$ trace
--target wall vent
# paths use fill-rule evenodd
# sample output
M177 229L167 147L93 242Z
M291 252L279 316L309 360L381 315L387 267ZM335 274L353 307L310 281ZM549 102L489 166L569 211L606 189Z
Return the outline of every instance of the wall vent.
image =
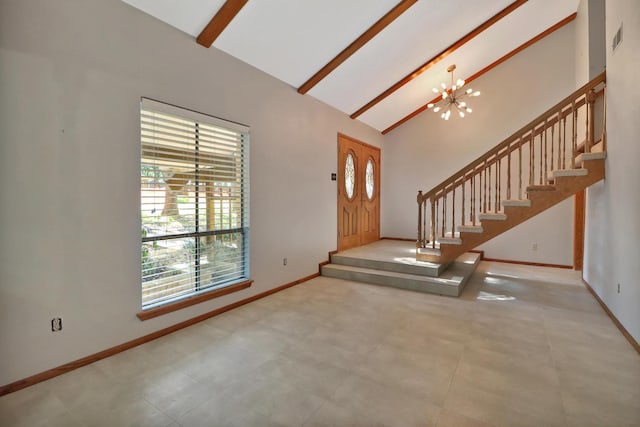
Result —
M616 49L620 44L622 42L623 28L622 23L619 28L615 34L613 38L612 45L612 51L615 51Z

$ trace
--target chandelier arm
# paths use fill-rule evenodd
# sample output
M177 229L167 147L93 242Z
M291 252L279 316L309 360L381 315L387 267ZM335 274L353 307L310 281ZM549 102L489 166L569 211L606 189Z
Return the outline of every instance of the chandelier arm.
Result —
M471 109L463 99L480 95L479 91L473 92L472 88L461 89L467 83L459 78L461 84L458 88L458 81L454 84L455 76L454 78L455 65L451 65L446 70L451 74L450 78L451 84L448 88L445 83L441 83L441 89L433 88L433 92L440 94L440 100L427 105L428 110L433 108L434 113L441 112L441 118L448 120L453 109L458 112L461 118L465 117L465 113L472 113Z

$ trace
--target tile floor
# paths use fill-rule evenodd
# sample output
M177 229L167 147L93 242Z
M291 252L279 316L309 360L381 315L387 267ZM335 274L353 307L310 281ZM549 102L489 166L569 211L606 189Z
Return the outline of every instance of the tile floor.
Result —
M573 271L482 262L460 299L450 298L321 277L234 310L152 342L34 386L0 398L0 425L5 426L395 426L483 427L492 426L640 426L640 358L580 282L579 273Z

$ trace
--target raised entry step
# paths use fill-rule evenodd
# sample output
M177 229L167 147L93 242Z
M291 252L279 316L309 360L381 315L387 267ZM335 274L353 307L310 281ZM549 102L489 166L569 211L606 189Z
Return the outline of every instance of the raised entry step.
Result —
M331 258L331 263L322 267L321 274L324 276L416 291L452 296L459 296L471 275L475 270L480 259L480 255L476 253L467 253L450 263L440 264L415 260L415 243L411 242L387 240L382 240L335 254Z

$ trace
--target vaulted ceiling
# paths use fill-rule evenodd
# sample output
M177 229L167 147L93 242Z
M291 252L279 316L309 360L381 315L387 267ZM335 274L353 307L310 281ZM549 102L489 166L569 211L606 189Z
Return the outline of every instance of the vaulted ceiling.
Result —
M457 67L455 77L465 79L470 82L519 51L574 19L579 0L253 0L122 0L127 3L194 37L194 42L219 49L291 85L303 96L312 96L385 133L400 125L425 109L435 96L431 89L450 79L446 68L455 63Z

